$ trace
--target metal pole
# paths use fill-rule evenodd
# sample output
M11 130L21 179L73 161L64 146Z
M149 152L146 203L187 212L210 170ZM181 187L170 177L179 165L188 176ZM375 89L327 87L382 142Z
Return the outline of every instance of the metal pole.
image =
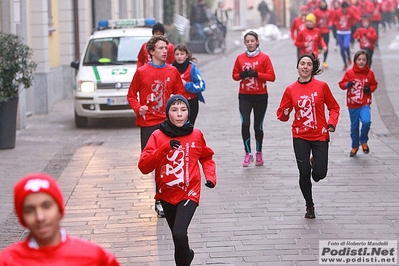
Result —
M80 42L79 35L79 27L78 8L78 0L73 0L73 11L74 35L74 47L75 59L77 59L77 61L80 57L80 50L79 46Z

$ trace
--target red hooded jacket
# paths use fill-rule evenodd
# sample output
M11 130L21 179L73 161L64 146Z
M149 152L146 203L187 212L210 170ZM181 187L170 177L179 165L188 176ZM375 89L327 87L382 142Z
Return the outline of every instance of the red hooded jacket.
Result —
M371 50L374 50L375 48L375 44L378 38L376 31L371 27L366 28L362 27L359 27L355 32L353 36L355 39L359 40L361 49L368 48Z
M372 101L371 93L364 93L364 86L369 86L372 93L376 90L378 84L375 78L373 71L367 66L361 69L355 63L352 68L348 69L345 73L341 81L338 83L340 88L347 91L347 108L358 108L366 105L370 105ZM346 86L349 81L353 81L354 83L353 87L347 88Z
M210 181L216 185L216 165L212 157L214 153L212 149L207 146L202 132L195 128L192 133L188 135L173 138L168 136L159 129L153 132L140 156L138 167L143 174L147 174L155 170L155 180L159 189L155 196L155 200L162 200L175 205L184 200L192 200L199 204L201 187L201 175L199 165L201 163L206 180ZM169 141L173 139L179 140L181 144L178 149L171 149Z

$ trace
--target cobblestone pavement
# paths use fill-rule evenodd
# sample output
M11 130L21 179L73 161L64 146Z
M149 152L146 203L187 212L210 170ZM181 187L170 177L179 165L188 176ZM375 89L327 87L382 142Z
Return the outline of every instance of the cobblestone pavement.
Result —
M337 130L331 137L328 177L313 186L317 219L311 220L304 219L305 206L298 184L298 172L293 154L290 124L277 121L275 113L285 87L296 79L296 53L291 40L261 40L261 49L271 56L278 80L269 84L269 104L264 124L264 166L243 168L242 164L244 153L241 139L237 97L238 83L232 80L231 73L235 58L244 49L241 32L231 30L228 34L228 48L225 55L195 54L199 61L199 68L206 81L205 105L201 104L196 126L204 132L208 145L214 149L218 175L218 184L214 190L203 187L201 202L189 229L189 241L196 254L192 265L318 265L319 240L361 239L366 240L397 240L399 228L399 111L397 86L398 80L398 50L388 49L398 33L398 29L381 32L380 47L375 51L373 66L379 86L375 93L372 108L373 120L369 143L371 151L367 156L361 152L354 158L349 157L350 145L348 112L345 105L345 94L337 85L343 74L339 51L334 50L333 40L330 41L329 66L318 78L327 81L341 106L341 115ZM173 265L173 243L165 219L158 219L154 210L154 182L152 176L141 174L136 165L140 154L139 133L132 120L93 121L87 129L75 129L73 119L73 104L71 98L55 104L49 115L36 115L28 118L28 128L18 131L16 149L0 151L0 172L2 185L0 189L0 249L25 236L26 232L20 227L13 212L11 188L19 177L31 172L45 171L58 179L67 202L63 225L71 235L82 237L98 243L116 254L122 265L141 265L146 266Z

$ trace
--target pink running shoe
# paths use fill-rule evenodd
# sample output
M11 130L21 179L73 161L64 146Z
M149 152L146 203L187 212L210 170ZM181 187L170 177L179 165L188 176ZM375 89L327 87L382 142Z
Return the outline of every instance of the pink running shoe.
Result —
M243 167L247 167L249 166L251 161L253 161L253 157L250 153L246 153L245 156L243 164Z
M255 165L258 166L262 166L264 163L262 156L262 152L257 152L256 155L256 161Z

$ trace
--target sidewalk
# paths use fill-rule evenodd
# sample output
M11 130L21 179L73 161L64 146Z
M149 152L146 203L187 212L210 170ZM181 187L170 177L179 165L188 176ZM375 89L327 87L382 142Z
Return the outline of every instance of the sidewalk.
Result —
M218 186L212 190L203 186L201 201L189 229L189 241L196 254L192 265L318 265L319 240L361 239L366 240L397 240L399 236L399 131L395 122L399 113L399 95L396 90L398 52L388 49L390 41L398 32L392 28L390 35L381 33L380 47L373 57L373 67L379 84L372 107L372 131L370 135L370 154L359 153L357 157L350 158L349 118L345 103L345 93L338 88L337 83L343 76L341 59L338 51L334 51L330 40L329 68L317 78L327 81L341 106L341 115L337 130L331 137L329 173L326 179L314 185L314 196L317 218L313 221L304 219L305 206L298 185L298 172L293 154L290 127L292 121L285 123L277 121L275 113L285 87L296 79L296 55L291 40L261 42L261 49L271 56L277 76L276 82L269 84L269 104L264 125L265 135L264 142L265 166L242 168L243 151L238 110L238 82L232 81L231 72L236 56L244 50L241 32L228 32L228 48L225 55L195 54L199 62L199 67L208 87L204 94L206 105L201 104L196 126L202 130L209 146L214 149L218 175ZM0 169L3 185L0 189L0 249L24 235L12 211L12 186L18 178L30 172L45 171L58 178L67 202L63 225L71 235L82 237L98 243L117 255L122 265L164 266L173 264L173 242L165 219L157 218L154 209L154 182L151 175L144 175L136 168L140 152L139 129L131 125L132 121L122 121L116 126L110 126L106 123L79 130L73 126L73 105L71 100L65 100L55 105L52 114L29 117L27 128L18 132L16 148L12 150L0 150Z

